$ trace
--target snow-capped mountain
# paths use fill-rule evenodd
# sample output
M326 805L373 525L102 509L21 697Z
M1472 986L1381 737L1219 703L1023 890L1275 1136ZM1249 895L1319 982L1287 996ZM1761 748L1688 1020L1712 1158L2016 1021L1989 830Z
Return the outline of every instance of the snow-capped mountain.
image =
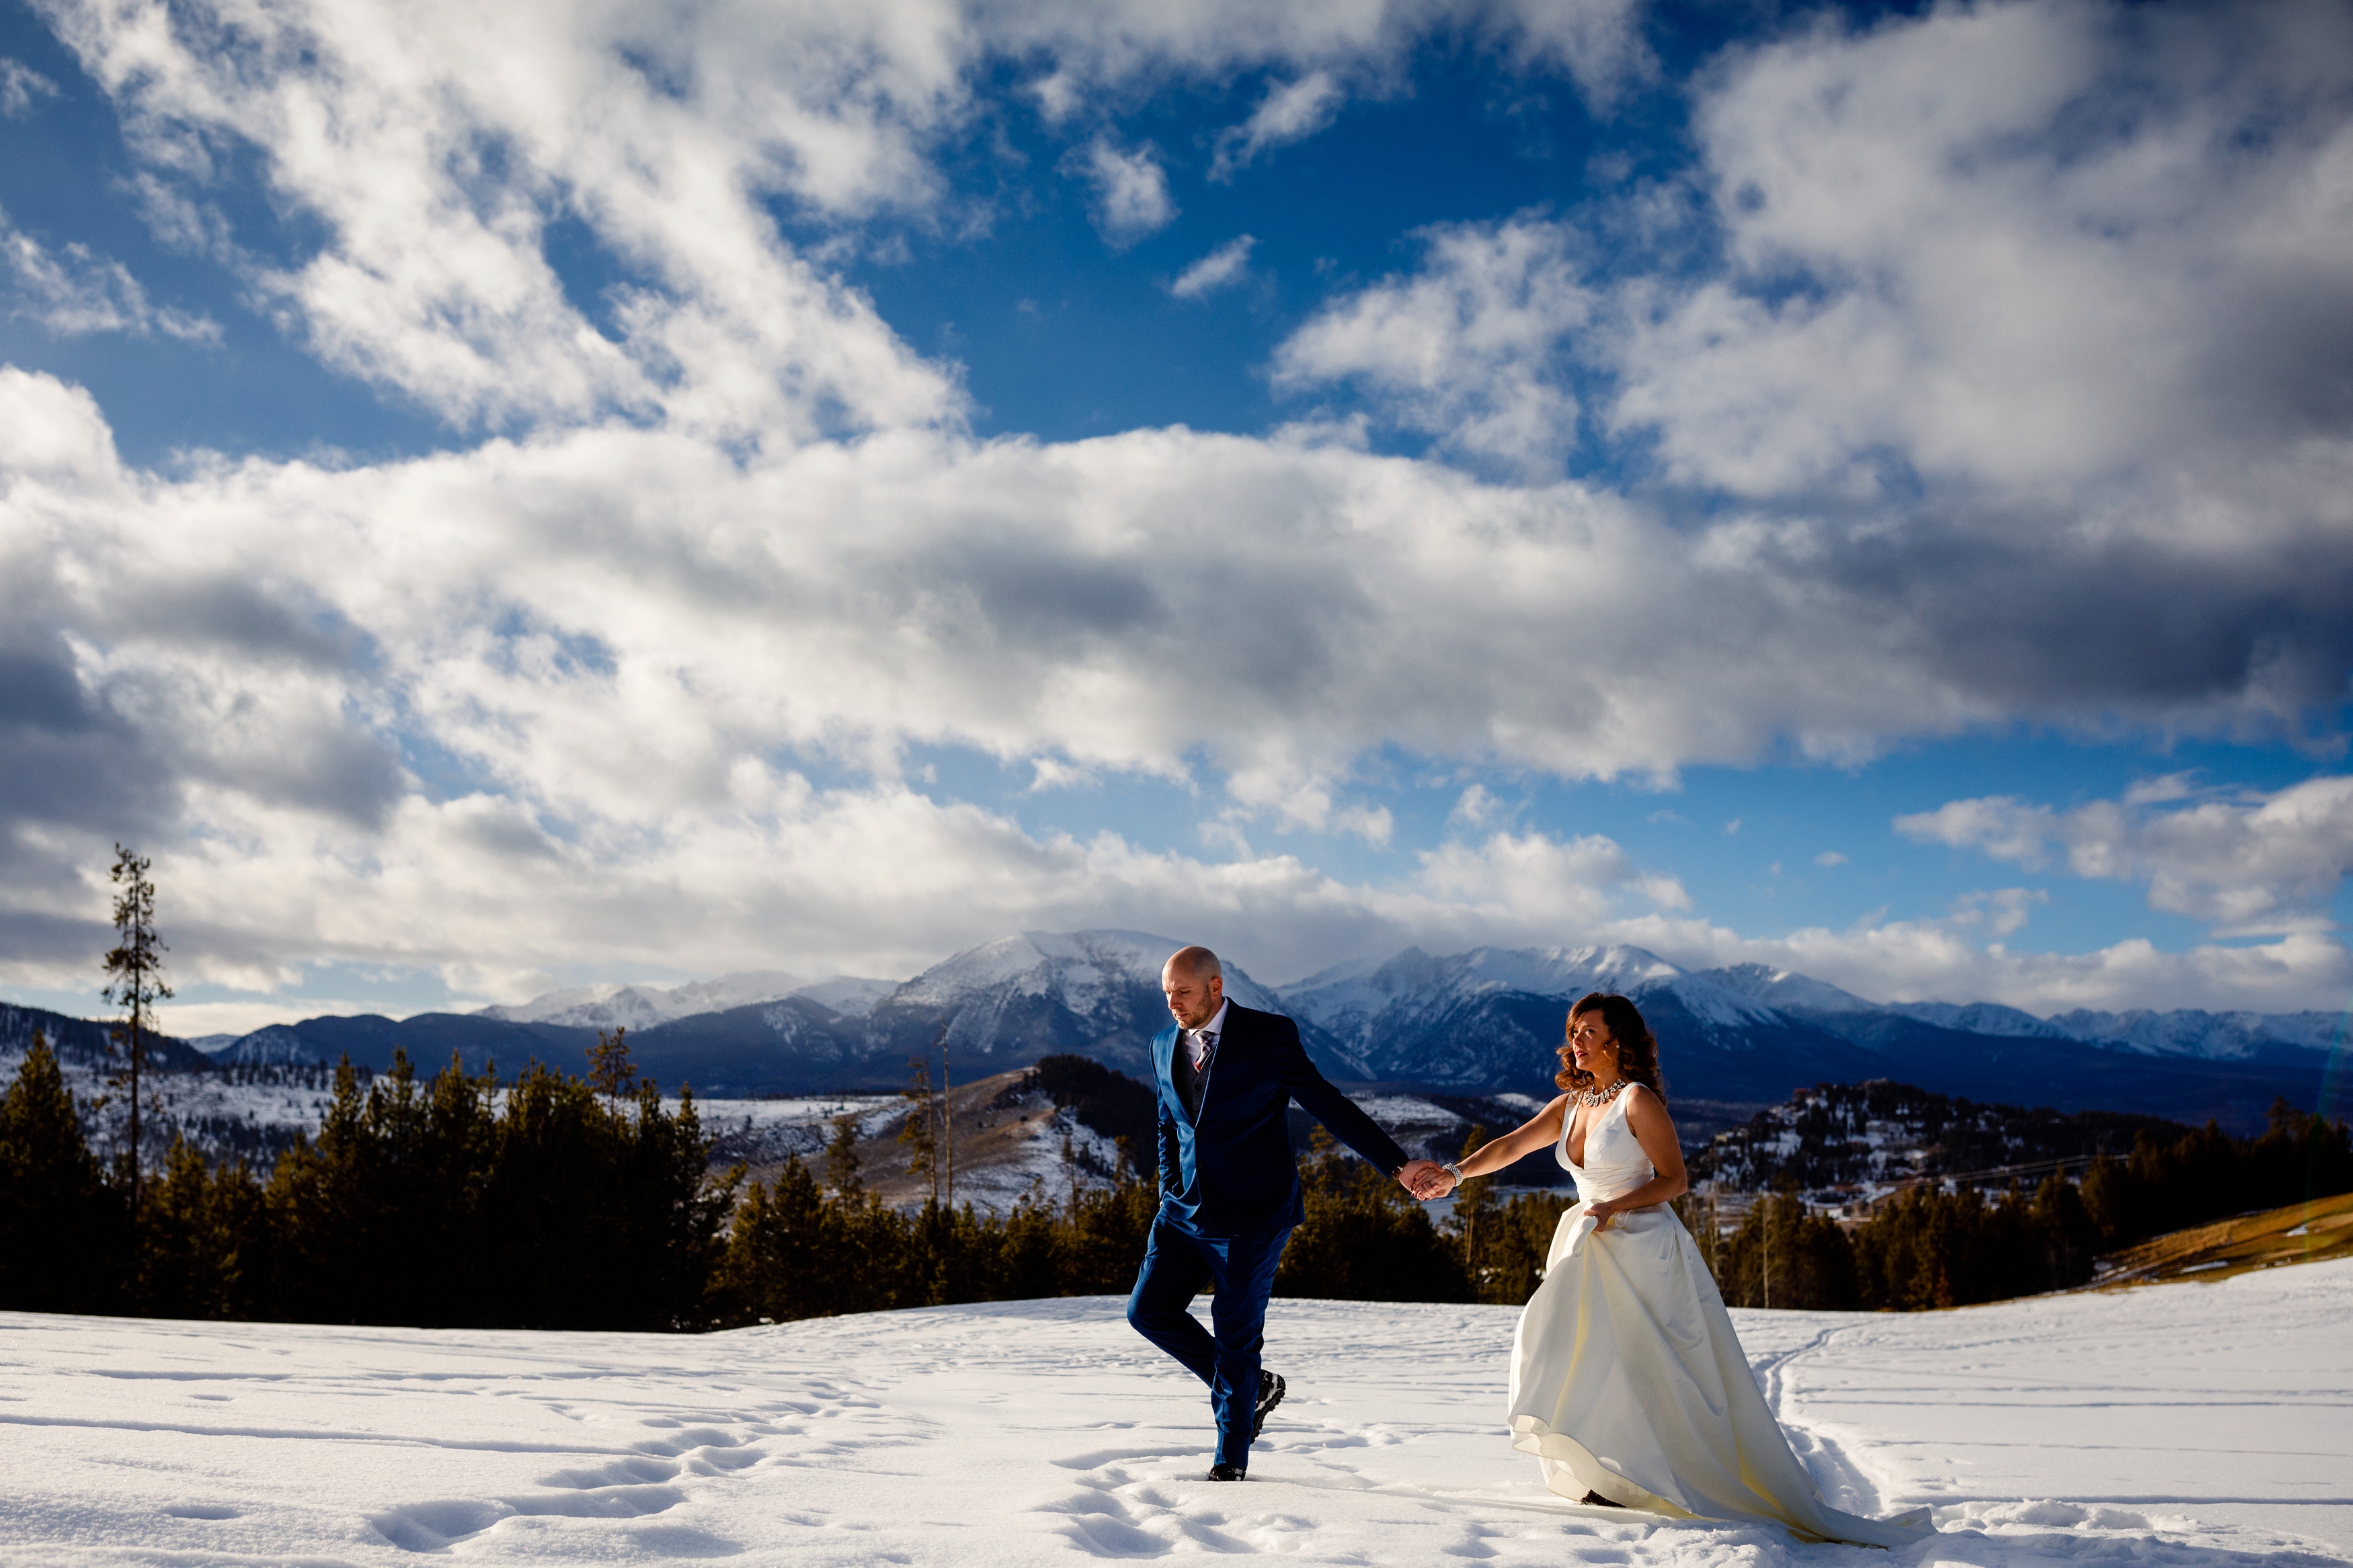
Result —
M901 982L870 977L836 976L797 988L793 994L807 998L848 1017L862 1017L871 1012L875 1004L900 987Z
M2066 1038L2083 1037L2018 1009L1996 1004L1957 1005L1934 1001L1894 1005L1889 1010L1940 1026L1974 1034L2019 1037Z
M1723 1115L1782 1100L1796 1088L1888 1078L1972 1100L2136 1111L2258 1127L2274 1094L2311 1105L2344 1020L2327 1014L2072 1013L2046 1020L1996 1004L1877 1003L1799 973L1753 964L1693 971L1636 946L1580 948L1480 949L1442 956L1412 947L1381 960L1347 963L1271 991L1229 963L1229 994L1240 1003L1295 1016L1311 1056L1335 1079L1475 1095L1549 1093L1567 1003L1590 990L1619 990L1637 1000L1662 1043L1666 1078L1680 1103L1713 1102ZM962 951L903 984L845 976L804 984L782 971L743 973L675 987L588 986L480 1014L318 1018L252 1032L212 1055L222 1067L267 1068L340 1060L383 1071L399 1048L427 1073L452 1059L508 1072L534 1058L577 1072L598 1028L626 1023L639 1069L666 1087L731 1095L893 1089L944 1039L958 1083L1072 1051L1139 1077L1149 1073L1148 1039L1167 1023L1157 976L1175 940L1132 931L1019 933ZM102 1042L103 1026L59 1019L88 1037L85 1051Z
M1605 990L1640 998L1668 993L1694 1017L1733 1027L1775 1021L1772 1010L1703 976L1689 973L1641 948L1620 945L1522 950L1483 947L1447 957L1433 957L1414 946L1377 964L1349 964L1280 988L1286 1009L1324 1027L1351 1052L1377 1067L1448 1017L1485 998L1517 994L1558 999Z
M1338 1048L1365 1064L1369 1077L1483 1090L1524 1089L1552 1078L1567 1002L1594 990L1622 993L1636 1000L1662 1037L1672 1032L1691 1047L1746 1053L1790 1033L1788 1018L1706 974L1690 973L1641 948L1618 944L1595 947L1515 950L1487 947L1438 958L1412 947L1380 963L1343 966L1281 988L1285 1009L1329 1032ZM1853 1054L1841 1043L1825 1038L1811 1041L1816 1053ZM1709 1091L1738 1099L1748 1089ZM1768 1066L1767 1075L1778 1079L1784 1068Z
M1795 1009L1824 1014L1863 1013L1879 1010L1880 1005L1802 973L1749 962L1704 972L1714 983L1775 1009Z
M1064 933L1029 931L965 950L917 976L876 1003L865 1019L869 1047L900 1063L943 1034L948 1049L976 1070L993 1072L1057 1052L1077 1052L1132 1074L1149 1075L1149 1039L1170 1023L1160 986L1161 966L1181 942L1134 931L1100 930ZM1226 994L1243 1006L1290 1013L1277 995L1232 963L1225 964ZM1365 1077L1363 1064L1333 1050L1330 1037L1303 1018L1303 1040L1328 1071L1351 1078Z
M2327 1016L2075 1015L2047 1021L2000 1005L1878 1004L1799 973L1754 964L1691 972L1641 948L1623 946L1534 950L1482 949L1439 958L1412 947L1382 962L1346 964L1281 988L1285 1008L1329 1031L1337 1048L1365 1063L1368 1077L1467 1089L1527 1089L1550 1078L1568 1003L1590 990L1618 990L1637 1001L1662 1043L1665 1076L1677 1097L1727 1104L1777 1100L1799 1086L1888 1078L1980 1100L2136 1110L2196 1121L2211 1114L2236 1127L2258 1126L2274 1094L2310 1104L2323 1057L2306 1042L2329 1039Z
M2249 1012L2208 1013L2200 1010L2106 1012L2077 1010L2052 1017L2049 1026L2071 1037L2110 1044L2119 1048L2154 1055L2195 1057L2211 1059L2249 1059L2276 1053L2283 1047L2291 1052L2327 1052L2347 1038L2348 1014L2312 1012L2281 1015L2260 1015Z
M572 1027L641 1029L678 1018L782 999L803 988L802 979L781 970L731 973L711 980L691 982L670 988L607 984L557 990L516 1005L491 1005L479 1010L478 1016L515 1023L543 1023Z

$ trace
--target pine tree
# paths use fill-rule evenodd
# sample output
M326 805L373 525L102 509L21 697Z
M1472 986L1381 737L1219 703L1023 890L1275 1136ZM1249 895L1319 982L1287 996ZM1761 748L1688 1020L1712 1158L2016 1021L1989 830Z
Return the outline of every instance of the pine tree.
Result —
M108 1307L121 1272L122 1212L117 1193L109 1187L84 1136L77 1109L44 1034L37 1031L14 1082L0 1101L0 1308L36 1310L93 1310Z
M606 1099L608 1110L617 1116L619 1100L635 1094L638 1076L626 1044L627 1028L624 1025L608 1032L599 1028L597 1044L587 1050L590 1068L588 1081L592 1089Z
M860 1173L860 1163L857 1150L859 1129L857 1113L846 1111L831 1120L832 1132L827 1147L827 1185L839 1202L850 1205L862 1201L865 1190Z
M936 1208L941 1199L938 1152L937 1105L932 1091L927 1058L910 1058L910 1087L901 1093L912 1107L902 1126L898 1141L910 1148L908 1170L909 1175L930 1175L930 1204Z
M128 1011L112 1036L128 1058L112 1081L128 1090L128 1176L131 1218L135 1230L141 1205L142 1173L142 1077L153 1005L174 994L161 976L164 947L154 928L155 887L148 879L151 863L118 843L111 878L120 890L112 910L119 944L104 956L104 967L110 978L105 995Z
M1426 1214L1391 1178L1339 1149L1325 1130L1318 1126L1312 1138L1316 1153L1302 1173L1305 1217L1286 1247L1274 1283L1275 1295L1340 1300L1409 1301L1467 1301L1476 1299L1458 1252L1440 1236Z

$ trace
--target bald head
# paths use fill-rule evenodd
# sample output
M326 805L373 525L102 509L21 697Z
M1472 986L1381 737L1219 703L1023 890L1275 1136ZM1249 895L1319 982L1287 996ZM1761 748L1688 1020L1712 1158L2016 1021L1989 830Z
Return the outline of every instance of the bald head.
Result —
M1208 1023L1224 1003L1222 967L1217 956L1208 948L1193 944L1178 950L1164 964L1162 984L1171 1016L1185 1028L1197 1029Z
M1206 981L1211 979L1222 980L1222 967L1219 960L1212 951L1203 946L1189 945L1180 949L1168 959L1164 968L1164 976L1170 973L1187 973Z

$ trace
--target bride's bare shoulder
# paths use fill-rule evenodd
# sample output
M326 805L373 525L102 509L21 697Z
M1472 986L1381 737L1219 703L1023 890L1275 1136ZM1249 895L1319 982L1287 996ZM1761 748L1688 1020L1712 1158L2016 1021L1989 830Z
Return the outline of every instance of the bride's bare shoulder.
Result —
M1646 1085L1637 1082L1630 1082L1623 1092L1627 1102L1627 1112L1630 1117L1640 1116L1671 1121L1663 1099Z

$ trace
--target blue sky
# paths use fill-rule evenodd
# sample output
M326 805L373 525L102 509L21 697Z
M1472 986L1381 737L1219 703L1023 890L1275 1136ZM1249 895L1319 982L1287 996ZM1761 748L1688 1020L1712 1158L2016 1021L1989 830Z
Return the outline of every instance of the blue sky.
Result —
M0 732L16 764L0 795L0 987L20 1000L90 1005L113 842L153 853L191 1031L321 1011L508 1002L554 984L764 968L900 974L1009 930L1117 923L1211 940L1270 981L1400 947L1636 942L1688 964L1767 961L1883 997L1999 998L2020 1005L2343 1007L2353 795L2342 745L2353 645L2353 217L2326 174L2353 153L2353 30L2326 7L1550 3L1013 7L894 0L854 19L779 6L467 13L322 0L229 16L192 5L145 33L122 11L0 0Z

